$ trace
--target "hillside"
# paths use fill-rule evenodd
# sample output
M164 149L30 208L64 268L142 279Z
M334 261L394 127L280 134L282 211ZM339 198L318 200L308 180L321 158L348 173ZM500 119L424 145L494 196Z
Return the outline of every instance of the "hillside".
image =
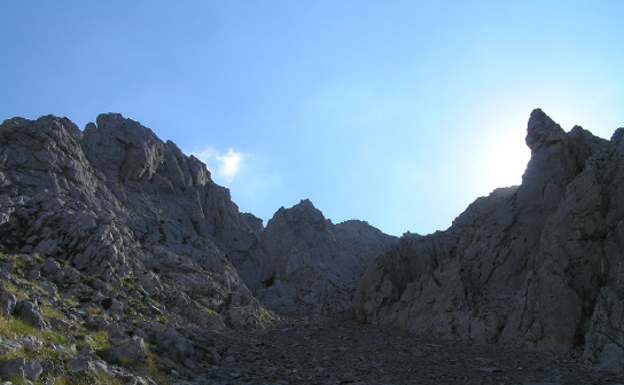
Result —
M228 190L214 183L205 165L196 158L185 156L174 143L161 141L151 130L130 119L112 113L100 115L82 131L67 119L47 115L34 121L21 118L6 119L0 127L0 310L5 318L0 329L0 377L95 383L120 380L131 383L166 383L183 379L201 382L202 373L221 360L213 338L223 331L263 329L281 318L269 309L300 316L322 314L328 316L349 313L359 277L377 251L397 240L358 220L334 225L307 200L290 209L280 209L266 227L252 214L240 213Z

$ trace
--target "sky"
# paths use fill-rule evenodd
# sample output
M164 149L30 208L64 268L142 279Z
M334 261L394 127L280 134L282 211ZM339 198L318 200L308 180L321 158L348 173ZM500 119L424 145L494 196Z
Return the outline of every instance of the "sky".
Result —
M82 129L100 113L118 112L152 129L161 139L174 141L183 152L204 160L217 183L230 189L232 198L242 212L250 212L267 222L280 207L291 207L307 197L334 223L358 218L394 236L407 232L426 234L446 229L471 202L499 187L519 184L530 155L524 141L529 113L539 106L567 132L576 124L608 140L616 128L624 126L624 30L621 26L624 1L499 1L258 1L134 1L2 0L0 8L0 120L19 116L32 119L49 114L69 118Z

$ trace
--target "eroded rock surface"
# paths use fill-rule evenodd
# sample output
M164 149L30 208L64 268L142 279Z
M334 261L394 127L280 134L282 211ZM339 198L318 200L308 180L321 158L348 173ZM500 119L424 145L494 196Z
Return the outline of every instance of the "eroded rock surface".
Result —
M193 157L187 157L171 142L163 142L150 130L118 114L102 114L97 119L97 124L89 123L83 133L67 119L47 116L34 121L18 118L6 120L0 127L0 246L5 253L34 253L47 259L40 272L58 284L79 284L81 276L97 277L100 289L89 295L116 298L116 293L104 293L107 286L117 290L130 286L137 301L159 309L166 316L178 317L205 328L261 326L264 311L246 287L227 257L228 253L240 249L248 251L257 240L255 233L230 199L229 191L213 183L204 164Z
M230 198L229 191L215 184L204 164L193 157L187 157L171 142L163 142L148 129L118 114L102 114L82 132L66 118L47 116L34 121L20 118L8 119L0 127L0 311L3 323L0 329L0 381L14 376L53 382L60 378L70 382L91 383L106 378L134 384L175 383L211 383L205 377L211 366L222 362L213 337L218 331L261 328L280 319L262 306L253 293L275 309L290 313L339 313L349 309L359 276L372 255L394 240L359 220L334 225L307 201L291 209L281 209L265 230L261 220L250 214L241 214Z
M624 148L622 144L623 129L617 130L610 141L598 138L578 126L566 133L541 110L534 110L530 117L526 142L531 150L531 157L521 186L495 190L490 196L477 199L457 218L449 229L428 236L406 235L400 243L370 263L359 285L354 308L359 320L375 324L394 325L419 333L448 338L468 339L478 342L518 344L549 351L569 351L576 348L584 349L585 359L590 363L606 365L621 371L624 342L622 282L624 246Z
M244 260L238 266L242 276L261 302L270 308L283 313L296 314L340 314L350 311L357 283L366 265L375 255L388 246L396 242L396 238L385 234L364 222L353 220L334 225L307 199L288 209L280 208L268 223L262 235L262 245L266 255L254 254L254 258Z

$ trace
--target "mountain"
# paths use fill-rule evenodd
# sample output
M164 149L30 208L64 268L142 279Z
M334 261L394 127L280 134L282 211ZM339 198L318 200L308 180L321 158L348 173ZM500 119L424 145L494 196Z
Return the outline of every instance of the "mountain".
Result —
M250 258L234 262L247 284L265 306L282 314L286 313L302 315L308 314L333 315L350 312L357 283L367 264L377 253L396 242L397 238L385 234L362 221L352 220L335 225L324 217L321 211L316 208L311 201L306 199L289 209L280 208L269 221L262 235L261 241L266 255L255 254Z
M225 189L215 184L205 166L195 158L188 158L171 142L164 143L150 130L118 114L101 115L82 132L67 119L49 116L33 121L18 118L7 120L0 127L1 158L0 187L0 226L1 246L4 253L36 254L40 257L60 261L86 277L94 277L114 288L132 285L139 294L137 300L159 305L164 313L179 316L202 327L246 326L259 323L264 310L246 287L227 258L229 250L242 247L251 248L257 238Z
M566 133L540 109L531 112L526 140L532 155L520 186L498 189L474 202L445 230L426 236L407 233L398 240L357 219L335 224L306 199L290 208L280 208L266 225L251 213L241 213L226 189L214 183L208 170L197 158L185 156L174 143L161 141L151 130L118 114L102 114L82 131L66 118L45 116L33 121L21 118L6 119L0 126L0 374L0 379L23 377L32 381L61 379L73 383L193 383L228 382L242 373L223 373L238 358L263 349L262 341L247 350L227 345L246 329L252 335L285 317L322 318L353 315L363 323L399 327L428 338L459 339L563 353L582 351L586 362L621 373L624 361L624 194L624 129L618 129L608 142L577 126Z
M577 126L567 133L538 108L531 113L526 141L532 153L521 186L499 189L475 201L447 229L428 236L406 235L396 244L372 261L359 283L354 306L359 321L376 324L398 326L419 333L446 338L458 338L484 343L516 344L545 351L566 352L580 348L587 362L620 371L624 362L624 294L621 289L624 283L624 135L624 129L618 129L608 142Z
M214 334L234 329L262 329L280 318L267 308L298 315L336 315L350 311L358 279L370 259L385 246L397 241L361 221L349 221L335 226L307 200L289 209L280 208L265 229L261 220L248 213L240 213L228 190L214 183L205 165L194 157L186 157L174 143L161 141L150 129L117 113L102 114L82 132L69 119L46 115L34 121L21 118L6 119L0 126L0 314L0 379L23 377L33 380L58 378L71 383L114 383L119 377L132 384L171 383L172 376L198 383L212 383L203 376L229 351Z

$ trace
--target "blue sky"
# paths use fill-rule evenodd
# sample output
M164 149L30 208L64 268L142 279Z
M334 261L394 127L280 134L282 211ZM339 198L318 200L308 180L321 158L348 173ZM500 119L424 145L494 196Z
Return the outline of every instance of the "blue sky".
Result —
M608 139L616 128L624 126L624 31L621 27L624 5L622 1L177 1L52 1L7 0L0 2L0 119L20 116L33 119L46 114L69 117L82 128L101 112L119 112L149 127L164 140L172 140L187 154L195 154L206 161L216 182L229 188L241 211L251 212L267 221L280 206L289 207L308 197L333 222L359 218L395 236L407 231L425 234L448 227L470 202L498 187L519 183L530 154L524 143L527 118L533 108L540 107L567 130L576 124Z

